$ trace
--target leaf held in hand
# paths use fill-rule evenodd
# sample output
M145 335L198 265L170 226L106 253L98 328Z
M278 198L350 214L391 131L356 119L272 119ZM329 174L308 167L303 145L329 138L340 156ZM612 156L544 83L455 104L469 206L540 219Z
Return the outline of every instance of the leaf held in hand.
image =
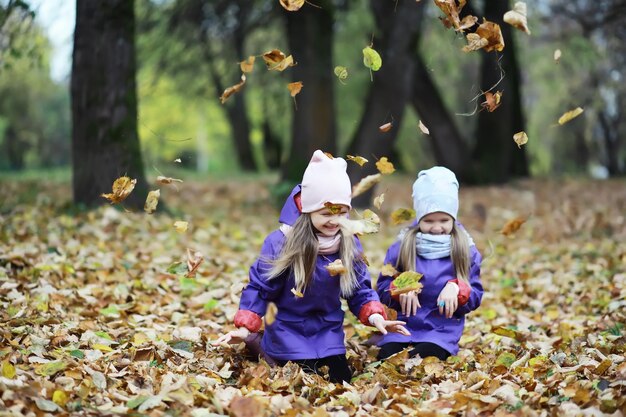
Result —
M390 290L392 295L396 295L406 293L412 291L420 292L423 286L419 281L424 275L414 271L405 271L395 278L392 283L396 286Z
M153 190L149 192L144 205L144 211L149 214L151 214L156 210L159 200L160 194L160 190L156 189L158 190Z
M113 204L119 203L126 199L133 190L136 184L137 180L135 179L130 179L129 177L123 176L115 180L112 187L112 193L108 194L101 194L101 196L107 199Z

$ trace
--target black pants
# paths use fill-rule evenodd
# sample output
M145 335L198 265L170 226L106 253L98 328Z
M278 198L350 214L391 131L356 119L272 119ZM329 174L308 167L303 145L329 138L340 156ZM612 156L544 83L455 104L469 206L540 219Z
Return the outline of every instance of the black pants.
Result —
M413 343L390 342L382 345L377 357L378 360L383 360L394 354L399 352L410 346L415 347L408 353L411 358L418 354L423 358L433 356L438 358L443 361L447 359L450 355L449 352L435 344L427 342Z
M297 363L306 373L312 373L321 374L320 368L324 366L328 366L329 380L334 383L340 383L344 381L350 382L352 374L345 355L336 355L318 359L291 360L291 362ZM277 361L279 365L283 366L289 361Z

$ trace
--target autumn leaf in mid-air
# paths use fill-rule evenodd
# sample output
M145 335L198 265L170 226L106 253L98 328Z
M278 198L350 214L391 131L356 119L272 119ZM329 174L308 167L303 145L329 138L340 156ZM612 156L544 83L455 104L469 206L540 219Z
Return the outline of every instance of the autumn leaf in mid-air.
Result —
M254 65L256 58L254 55L248 57L245 61L242 61L239 63L241 71L244 73L249 73L253 71Z
M185 233L187 230L188 226L188 222L184 221L175 221L174 223L174 227L177 232L180 233Z
M327 201L324 205L324 207L328 209L333 215L341 213L342 210L344 206L343 206L339 204L335 204L328 202Z
M511 220L506 223L501 230L501 233L506 236L509 236L513 234L519 230L522 225L526 222L526 219L520 218L522 217L518 217L516 218Z
M463 30L461 28L462 24L460 18L460 13L462 9L466 4L466 0L458 0L458 6L457 4L457 0L435 0L436 5L446 16L445 18L441 19L443 24L447 28L453 27L457 30ZM464 19L463 27L467 25L471 19L466 21L465 20L469 17L474 17L472 16L468 16Z
M360 156L347 155L346 158L356 163L360 166L364 166L363 165L368 162L368 160L367 159Z
M379 127L379 131L384 133L390 131L393 125L393 123L391 122L389 122L384 124L380 126Z
M492 112L500 106L501 102L501 100L502 92L498 91L496 93L492 93L488 91L488 92L485 93L485 101L480 105L484 108L485 108L490 112Z
M560 60L562 53L560 49L556 49L554 52L553 56L554 62L558 64Z
M156 181L157 184L166 185L171 184L176 182L181 183L183 182L183 180L169 177L161 176L157 176Z
M267 306L265 316L265 321L266 325L272 325L275 321L277 313L278 313L278 309L275 303L270 301Z
M241 74L241 82L239 82L239 83L229 87L225 90L220 98L221 104L225 103L229 97L238 92L242 89L245 84L246 80L246 78L245 74Z
M530 36L530 31L527 25L527 7L525 2L516 2L512 10L506 12L503 17L504 22L505 22L526 33Z
M527 134L523 131L515 134L514 133L513 139L520 149L520 147L528 142L528 138Z
M470 33L466 35L467 44L461 49L465 52L469 52L478 50L485 47L488 43L488 40L481 37L475 33Z
M188 278L194 278L198 268L204 259L203 255L199 252L188 248L187 251L187 266L188 272L184 275Z
M393 173L395 169L392 163L387 160L387 157L381 157L376 163L377 168L381 174L386 175Z
M414 209L400 208L395 210L395 211L391 213L391 219L393 224L396 225L412 220L416 217L416 213Z
M331 276L335 276L343 274L347 271L343 264L341 259L336 259L336 260L326 265L325 267Z
M288 11L298 11L304 5L305 1L306 0L279 0L280 3L282 7Z
M383 203L385 198L385 194L383 193L380 194L380 195L374 198L373 204L376 208L380 209Z
M418 126L419 128L424 134L429 135L429 129L425 126L421 120L419 120Z
M276 49L263 53L263 58L267 66L268 70L275 70L281 72L287 68L295 65L293 61L292 55L286 56L284 53L277 49Z
M345 80L347 79L348 75L348 71L346 67L340 66L336 66L334 69L334 73L342 84L345 84Z
M373 78L371 71L377 71L381 68L382 64L382 59L376 50L375 50L370 46L368 46L363 49L363 62L366 67L370 69L370 76L372 82Z
M337 222L345 233L351 235L359 235L377 233L379 230L380 224L380 220L377 214L368 209L363 212L362 219L356 220L349 219L346 217L341 217L337 219Z
M113 204L116 204L121 202L127 198L134 188L136 184L137 180L124 176L115 180L112 186L112 193L106 194L102 194L100 195L108 200Z
M303 87L303 83L300 81L296 81L298 82L293 82L288 84L287 87L289 91L291 96L294 100L294 104L296 107L296 111L297 109L297 105L296 101L295 96L300 93L300 92Z
M158 190L153 190L149 192L144 205L144 211L146 211L146 213L151 214L155 211L159 201L160 194L160 190L156 189Z
M353 186L352 191L352 198L356 197L369 189L381 180L382 174L379 173L377 174L370 175L364 178L357 184Z
M583 113L584 110L580 107L578 107L575 109L567 112L562 115L558 120L558 125L562 125L577 117L578 116Z
M468 43L463 49L463 51L468 52L483 48L487 53L495 50L499 52L503 50L505 46L504 41L500 27L498 24L488 21L485 18L483 22L478 28L475 33L471 33L466 36Z

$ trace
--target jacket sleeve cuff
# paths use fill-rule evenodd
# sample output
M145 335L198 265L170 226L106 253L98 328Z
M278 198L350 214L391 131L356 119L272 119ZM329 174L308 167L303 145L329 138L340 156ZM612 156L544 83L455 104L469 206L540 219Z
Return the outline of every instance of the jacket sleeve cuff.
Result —
M449 282L456 283L459 288L458 298L458 302L459 306L465 305L468 302L471 291L471 288L465 281L457 279L447 281Z
M375 314L381 314L386 321L387 317L383 304L378 301L370 301L363 305L359 313L359 320L363 325L371 326L368 319L370 315Z
M261 327L262 321L260 316L253 312L249 310L238 310L236 314L234 319L234 323L236 327L244 327L253 333L258 333Z
M399 302L400 299L399 298L400 294L393 294L393 290L397 289L396 288L396 286L393 281L390 284L389 289L390 295L392 299L398 302Z

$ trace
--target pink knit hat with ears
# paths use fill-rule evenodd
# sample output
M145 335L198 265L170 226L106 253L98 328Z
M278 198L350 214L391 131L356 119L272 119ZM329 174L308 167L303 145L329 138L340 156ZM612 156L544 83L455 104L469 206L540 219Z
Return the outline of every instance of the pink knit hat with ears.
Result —
M303 175L301 194L302 213L310 213L322 209L326 203L346 205L351 208L351 183L346 171L347 165L346 161L342 158L331 158L325 154L320 150L316 150L313 155Z

